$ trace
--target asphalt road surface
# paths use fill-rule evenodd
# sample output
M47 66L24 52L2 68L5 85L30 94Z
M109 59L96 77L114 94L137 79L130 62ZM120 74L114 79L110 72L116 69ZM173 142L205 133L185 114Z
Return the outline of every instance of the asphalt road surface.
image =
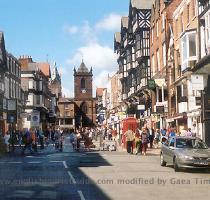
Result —
M23 200L27 199L34 200L42 199L53 200L126 200L130 199L153 200L164 199L177 200L189 200L200 199L205 200L209 199L210 193L210 175L209 171L196 170L184 171L175 173L172 167L161 167L159 164L159 157L157 152L149 151L147 156L143 156L129 155L125 152L117 152L97 151L87 152L83 151L78 153L73 151L71 146L68 143L68 138L66 138L63 152L55 151L52 145L48 146L45 150L41 151L32 155L28 154L21 156L17 149L15 154L8 155L0 158L0 200Z

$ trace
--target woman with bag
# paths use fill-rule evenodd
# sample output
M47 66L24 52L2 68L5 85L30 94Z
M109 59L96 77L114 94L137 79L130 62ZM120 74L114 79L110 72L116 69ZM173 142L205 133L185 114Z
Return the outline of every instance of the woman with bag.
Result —
M148 140L148 136L147 132L145 128L143 128L141 136L142 140L142 147L143 155L146 155Z

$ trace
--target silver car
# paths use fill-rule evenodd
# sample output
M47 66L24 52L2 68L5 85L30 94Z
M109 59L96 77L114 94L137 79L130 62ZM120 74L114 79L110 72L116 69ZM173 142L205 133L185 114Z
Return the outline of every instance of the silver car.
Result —
M181 167L182 168L205 168L210 169L210 150L208 147L201 139L192 137L175 137L170 139L169 140L169 141L163 144L161 148L160 157L160 162L161 166L166 166L166 164L173 165L175 171L179 171Z

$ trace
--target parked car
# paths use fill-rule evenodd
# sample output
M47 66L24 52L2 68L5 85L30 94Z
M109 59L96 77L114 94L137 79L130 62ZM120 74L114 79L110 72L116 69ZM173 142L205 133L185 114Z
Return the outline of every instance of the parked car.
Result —
M205 168L210 169L210 150L208 147L201 139L193 137L174 137L169 140L169 141L164 143L161 148L160 157L160 165L162 166L166 166L166 164L173 165L175 171L179 171L181 167L182 168Z

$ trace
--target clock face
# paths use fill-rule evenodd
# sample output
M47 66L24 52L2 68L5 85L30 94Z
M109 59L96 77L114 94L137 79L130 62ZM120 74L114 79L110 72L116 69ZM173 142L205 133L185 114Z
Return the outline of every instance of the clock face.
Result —
M86 89L82 89L82 93L86 93Z

